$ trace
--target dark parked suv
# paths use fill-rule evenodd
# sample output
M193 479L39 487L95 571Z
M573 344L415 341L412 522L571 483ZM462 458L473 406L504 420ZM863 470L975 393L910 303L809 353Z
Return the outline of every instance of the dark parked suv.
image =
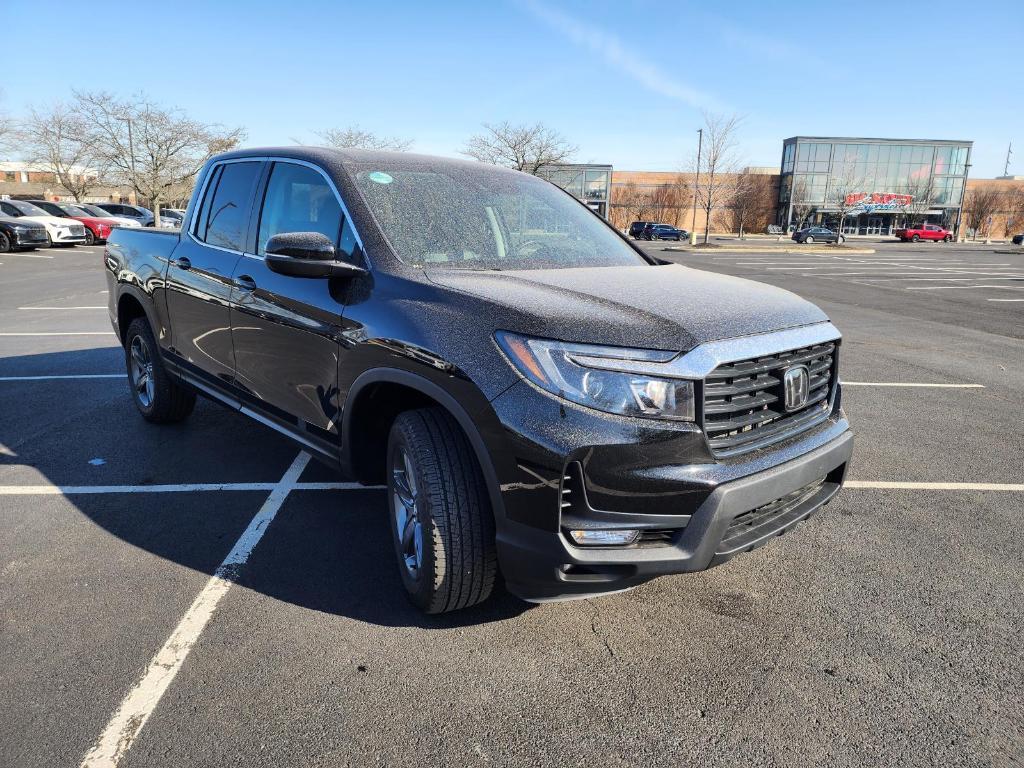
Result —
M641 235L642 239L650 241L659 240L672 240L679 241L690 238L688 232L666 224L654 224L646 226Z
M644 231L646 227L657 224L656 222L638 221L631 222L628 232L629 236L635 239L639 239Z
M463 608L487 598L500 571L508 590L532 602L618 591L661 575L706 569L790 530L835 496L844 480L853 440L842 407L838 368L840 334L819 308L778 287L653 261L566 192L539 178L479 163L398 153L289 147L238 151L216 157L203 168L181 230L115 229L104 254L112 323L124 347L132 398L143 417L154 424L182 421L199 393L265 424L363 484L383 484L399 573L414 604L431 613Z

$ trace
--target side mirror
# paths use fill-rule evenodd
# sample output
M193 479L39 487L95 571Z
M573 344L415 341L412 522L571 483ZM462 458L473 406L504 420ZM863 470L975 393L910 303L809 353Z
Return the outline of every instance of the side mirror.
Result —
M265 260L269 269L275 272L290 276L315 278L334 277L353 277L365 274L365 270L353 264L337 260L337 250L333 242L320 232L290 232L274 235L268 240L265 253Z

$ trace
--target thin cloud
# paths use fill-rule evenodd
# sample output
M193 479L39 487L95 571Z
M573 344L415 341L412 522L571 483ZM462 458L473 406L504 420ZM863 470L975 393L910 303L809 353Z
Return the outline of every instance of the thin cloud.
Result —
M657 66L644 60L625 48L618 37L547 6L535 0L522 0L521 5L534 16L569 39L575 44L588 49L602 57L609 65L631 78L649 91L699 109L717 108L717 102L710 96L672 77Z

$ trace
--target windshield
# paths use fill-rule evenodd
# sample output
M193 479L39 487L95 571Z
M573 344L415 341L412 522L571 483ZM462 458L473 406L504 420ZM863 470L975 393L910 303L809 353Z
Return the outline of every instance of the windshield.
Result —
M7 200L8 203L20 211L23 215L32 216L51 216L46 211L30 203L16 200Z
M110 217L113 215L95 205L87 205L83 204L79 207L89 215L101 217Z
M62 212L68 216L76 217L89 216L87 212L73 205L67 204L58 204L58 206Z
M396 162L362 166L355 174L356 182L372 212L401 261L426 268L485 270L616 266L648 263L584 206L547 181L532 176L507 172L483 165L478 168L451 164L404 166Z

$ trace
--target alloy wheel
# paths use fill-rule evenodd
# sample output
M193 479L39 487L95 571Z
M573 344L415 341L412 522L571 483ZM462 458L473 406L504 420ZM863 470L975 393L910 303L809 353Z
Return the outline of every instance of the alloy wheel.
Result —
M403 564L412 579L418 579L423 565L423 526L417 511L418 490L416 480L415 466L405 446L399 446L394 453L391 470L392 486L392 510L395 517L395 535L398 541L398 550Z
M135 336L132 341L130 349L131 361L130 371L132 384L136 398L144 408L148 408L152 405L155 395L155 384L152 359L147 346L140 336Z

